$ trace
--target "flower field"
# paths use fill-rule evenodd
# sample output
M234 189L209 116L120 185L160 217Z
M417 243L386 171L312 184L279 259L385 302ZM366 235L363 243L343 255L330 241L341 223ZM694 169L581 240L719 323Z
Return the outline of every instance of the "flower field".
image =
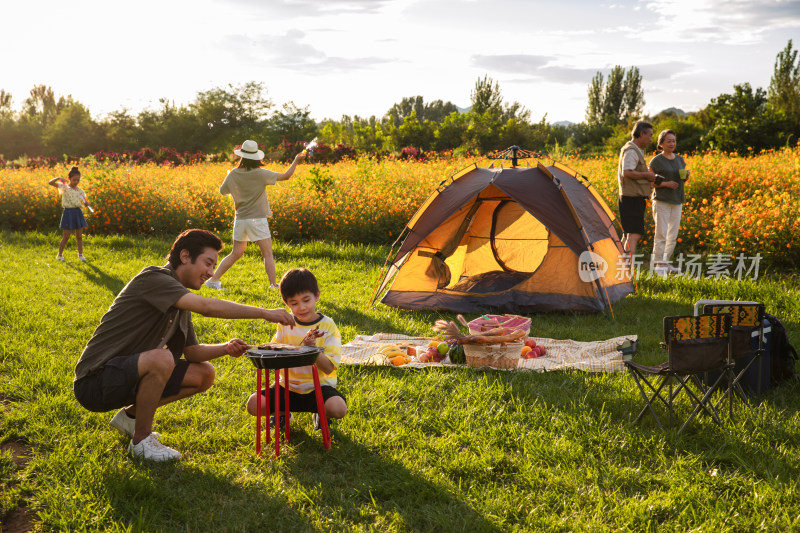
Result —
M677 253L725 254L755 256L758 252L771 266L800 266L800 147L760 153L748 158L712 152L685 157L693 177L688 183ZM475 161L444 156L421 161L372 160L363 158L327 165L302 164L292 179L267 189L274 214L270 224L276 239L287 241L318 239L387 244L392 243L417 208L441 181ZM233 217L232 199L219 195L218 189L230 164L218 163L168 167L151 164L132 166L93 162L81 166L83 177L81 185L98 211L86 215L90 225L86 233L171 234L196 226L229 235ZM49 169L0 169L3 191L0 203L0 226L12 230L57 230L61 210L58 192L46 184L50 177L67 174L65 165ZM585 158L568 158L560 161L587 176L616 212L616 156ZM653 222L649 210L641 250L647 254L652 243ZM283 172L285 164L269 163L267 168Z

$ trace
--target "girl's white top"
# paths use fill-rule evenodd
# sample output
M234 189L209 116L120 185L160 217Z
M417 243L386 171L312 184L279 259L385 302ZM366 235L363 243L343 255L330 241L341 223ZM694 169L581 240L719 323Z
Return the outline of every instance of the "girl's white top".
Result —
M85 196L86 196L83 190L78 187L74 189L69 186L69 185L61 183L56 183L58 189L62 197L62 208L71 208L82 207Z

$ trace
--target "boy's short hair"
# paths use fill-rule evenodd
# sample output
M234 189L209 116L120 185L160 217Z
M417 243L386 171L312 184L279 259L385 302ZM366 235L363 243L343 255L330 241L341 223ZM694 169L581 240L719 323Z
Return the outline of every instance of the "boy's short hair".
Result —
M284 274L280 282L280 288L281 296L284 301L303 292L310 292L316 296L320 291L317 280L313 273L306 268L292 268Z
M212 248L219 252L223 246L222 241L214 234L209 231L200 229L192 229L181 232L174 242L167 258L171 266L175 269L181 264L180 255L181 250L186 249L189 253L193 264L199 255L203 252L205 248Z

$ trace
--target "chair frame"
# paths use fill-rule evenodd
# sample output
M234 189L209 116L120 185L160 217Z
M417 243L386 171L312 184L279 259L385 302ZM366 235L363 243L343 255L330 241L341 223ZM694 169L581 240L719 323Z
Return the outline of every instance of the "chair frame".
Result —
M731 327L731 315L724 313L664 317L664 336L669 360L657 366L647 366L628 361L623 361L631 373L645 404L633 423L638 423L649 410L660 428L665 429L653 406L657 399L665 406L669 414L669 428L673 427L675 415L675 401L684 390L694 409L678 431L679 435L699 413L703 412L709 416L721 427L725 427L718 413L717 406L712 400L712 395L720 386L728 375L724 371L733 365L729 338ZM676 343L693 339L724 339L724 342L718 342L718 349L725 345L725 358L712 368L683 368L685 362L676 360ZM705 323L715 325L714 335L694 336L687 339L681 339L675 325L682 320L691 322L696 335L699 331L698 324ZM706 386L698 375L705 370L722 370L711 386ZM661 378L658 386L654 385L648 377ZM669 391L663 391L667 386Z
M719 407L727 397L729 408L729 416L733 417L733 404L734 396L738 396L745 404L752 404L751 400L741 383L745 375L754 363L758 363L758 389L755 394L761 397L762 365L762 360L764 352L764 327L763 322L765 314L765 305L760 303L727 303L723 304L706 304L703 308L704 313L728 313L732 315L731 333L729 337L731 358L734 365L737 358L753 355L742 369L737 373L734 366L727 367L724 372L729 385L720 399L716 402L715 407ZM734 348L735 341L733 333L737 328L740 330L749 329L748 343L753 331L758 333L758 346L752 354L746 353L736 356ZM742 324L748 317L752 317L756 324ZM747 313L747 309L755 309L755 314Z

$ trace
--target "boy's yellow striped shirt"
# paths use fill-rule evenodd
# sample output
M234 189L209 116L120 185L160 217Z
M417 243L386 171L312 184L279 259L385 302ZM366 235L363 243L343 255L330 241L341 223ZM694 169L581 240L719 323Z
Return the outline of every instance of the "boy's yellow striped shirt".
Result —
M326 374L318 369L320 384L336 387L337 383L336 371L341 361L341 335L334 321L325 315L320 314L320 319L310 324L298 322L294 327L279 325L272 342L300 345L309 330L317 328L325 334L316 340L317 346L324 347L324 353L333 363L335 367L331 374ZM314 390L312 366L289 368L289 390L300 393L308 393ZM283 372L279 377L283 386Z

